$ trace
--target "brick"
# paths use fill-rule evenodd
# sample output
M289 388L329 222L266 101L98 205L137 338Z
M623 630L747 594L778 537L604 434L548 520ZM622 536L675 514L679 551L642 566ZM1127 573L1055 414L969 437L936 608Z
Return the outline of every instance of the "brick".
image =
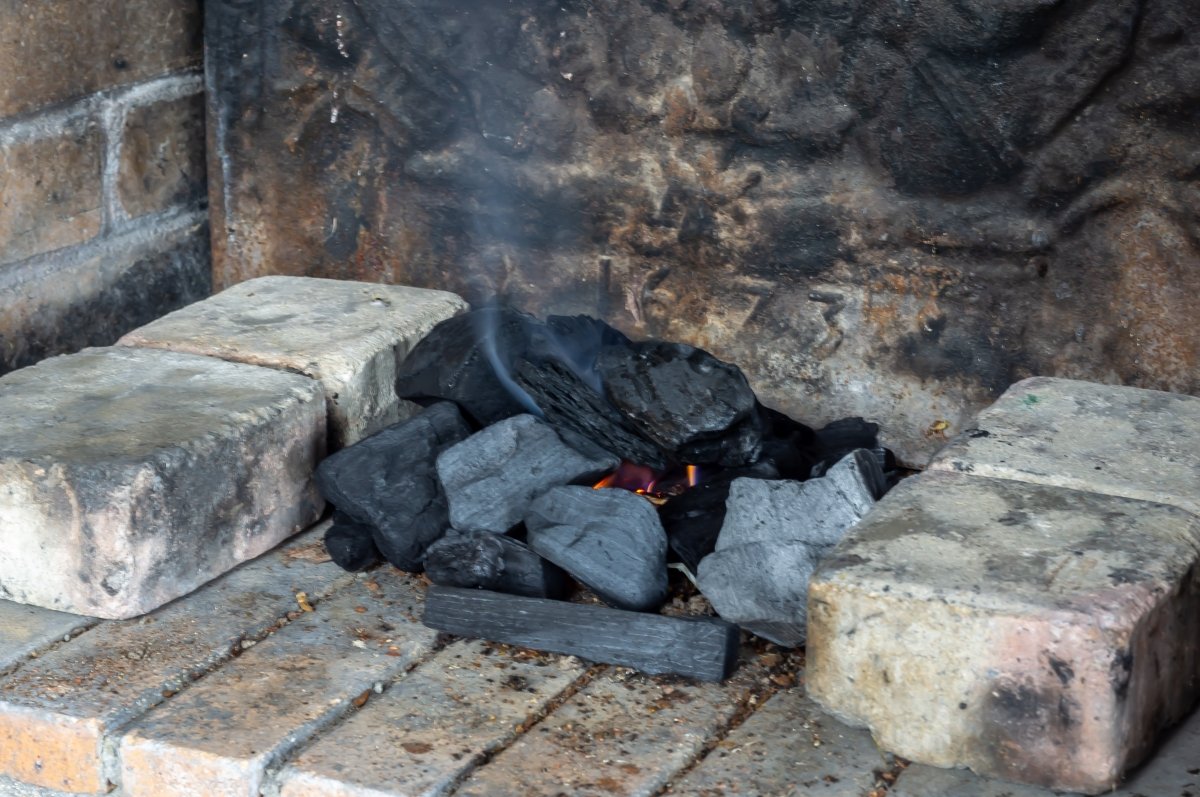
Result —
M666 795L677 797L722 797L726 795L773 795L796 794L830 797L861 797L876 785L875 773L885 761L866 731L849 727L828 716L797 687L776 694L717 745L694 769L667 790Z
M211 271L208 226L200 212L147 229L96 241L63 254L62 258L49 254L44 262L29 261L9 269L0 268L0 375L37 362L49 356L114 343L121 335L172 310L208 296L211 291Z
M498 749L510 743L558 696L584 673L584 668L577 659L501 653L485 642L459 640L397 682L384 695L371 699L367 706L301 754L279 773L280 797L374 797L446 793L455 782Z
M199 202L205 195L204 94L195 95L146 104L128 111L122 133L117 183L119 197L125 212L134 217Z
M352 701L371 694L373 685L393 678L429 652L437 634L414 619L421 593L415 578L390 568L372 575L370 590L363 579L243 653L191 689L150 713L131 728L120 744L121 784L125 797L258 797L267 767L352 708Z
M725 684L668 683L619 670L600 676L469 777L455 793L456 797L529 797L533 795L619 794L634 797L653 795L700 754L709 739L745 705L756 670L747 664Z
M263 277L238 284L205 301L176 311L121 338L122 345L157 347L299 372L321 381L328 404L331 451L409 416L414 404L398 402L394 392L395 366L434 325L467 309L463 299L448 292L357 282L296 277Z
M65 130L39 135L0 137L0 265L90 240L100 231L102 220L101 175L103 156L103 135L90 118L73 121ZM21 82L6 79L5 84ZM11 74L0 68L0 74Z
M0 427L8 430L0 441L0 527L5 533L6 556L0 560L0 597L47 608L109 618L131 617L151 610L268 549L316 519L323 505L310 476L323 451L324 417L319 386L306 377L191 355L116 347L53 358L0 378Z
M850 724L869 726L881 747L918 762L946 767L967 766L975 772L1045 787L1094 793L1106 790L1150 751L1160 730L1181 718L1200 694L1200 519L1175 507L1048 486L933 471L905 481L880 502L814 575L809 592L808 688L817 701Z
M187 597L138 620L108 622L33 660L0 682L0 774L26 784L73 793L100 793L117 780L116 764L105 751L114 747L123 727L239 650L242 639L257 637L297 606L295 592L304 590L313 602L355 578L320 555L324 524L302 535L280 549L236 569Z
M18 114L104 90L201 64L200 3L196 0L95 0L83 3L73 0L43 0L35 4L16 0L0 0L0 74L21 77L0 82L0 118Z
M967 431L941 450L930 463L931 468L1065 487L1176 505L1200 514L1200 398L1178 394L1038 376L1014 384L993 405L980 413Z
M25 605L0 599L0 671L4 671L42 649L93 626L97 621L92 618Z

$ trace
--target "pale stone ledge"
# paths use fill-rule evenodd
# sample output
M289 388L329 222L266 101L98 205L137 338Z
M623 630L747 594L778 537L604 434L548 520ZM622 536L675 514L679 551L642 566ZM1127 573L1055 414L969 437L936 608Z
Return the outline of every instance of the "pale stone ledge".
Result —
M212 297L169 314L124 336L119 343L127 346L156 347L302 373L320 381L329 407L330 450L342 447L409 416L414 405L397 400L394 386L396 365L439 322L465 311L468 304L455 294L442 291L341 280L272 276L245 281Z

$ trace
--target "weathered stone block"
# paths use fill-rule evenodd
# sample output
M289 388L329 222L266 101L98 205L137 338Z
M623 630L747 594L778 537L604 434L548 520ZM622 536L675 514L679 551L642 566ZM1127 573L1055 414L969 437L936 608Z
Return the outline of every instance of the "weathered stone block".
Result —
M130 216L135 217L199 201L205 195L205 114L203 93L157 102L133 108L128 112L122 134L117 188L122 206Z
M868 725L881 747L917 761L944 767L966 766L981 774L1059 789L1095 793L1107 790L1150 751L1159 731L1183 717L1200 694L1200 520L1177 507L1047 486L934 471L907 480L889 494L835 550L814 576L809 591L808 689L812 697L849 722Z
M294 277L265 277L238 284L203 302L181 309L122 337L121 345L163 348L302 373L321 382L328 406L330 450L342 447L409 416L415 405L397 400L394 385L396 365L434 325L467 309L463 299L449 292L348 281Z
M88 241L99 232L102 220L101 167L103 156L103 135L91 120L82 118L71 122L63 131L9 140L0 134L0 264L14 262L36 254ZM15 74L0 67L0 74ZM22 82L17 80L4 80L5 84Z
M101 89L137 82L201 63L201 13L199 0L94 0L85 4L71 0L47 0L35 4L9 0L0 3L0 74L21 77L4 80L0 86L0 117L18 114L86 95Z
M930 469L961 472L1128 497L1178 506L1200 514L1200 397L1056 378L1036 377L1013 384L996 403L978 415L969 429L940 451L930 463Z
M128 618L151 610L266 550L315 519L323 505L310 476L324 452L324 413L319 385L303 376L171 352L109 347L51 359L0 378L0 504L0 597L44 607L107 618Z

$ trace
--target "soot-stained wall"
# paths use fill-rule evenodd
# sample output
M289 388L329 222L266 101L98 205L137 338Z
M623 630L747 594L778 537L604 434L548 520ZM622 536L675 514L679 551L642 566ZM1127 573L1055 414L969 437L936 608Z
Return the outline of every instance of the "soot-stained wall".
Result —
M474 301L498 295L530 311L598 314L633 335L684 339L742 366L765 402L813 423L850 413L875 418L907 461L918 463L1010 382L1031 374L1049 374L1200 393L1200 6L1191 0L759 0L735 3L682 0L209 0L206 21L216 285L271 273L353 278L455 289Z

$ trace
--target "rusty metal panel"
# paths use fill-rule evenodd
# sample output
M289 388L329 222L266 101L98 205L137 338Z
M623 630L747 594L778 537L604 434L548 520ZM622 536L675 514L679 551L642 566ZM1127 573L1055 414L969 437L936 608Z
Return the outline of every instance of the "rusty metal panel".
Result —
M206 11L215 282L219 287L264 274L293 274L403 283L459 291L474 301L498 295L531 312L591 312L636 336L662 336L700 345L742 366L765 402L811 423L859 413L883 423L889 443L910 463L919 463L1011 382L1036 373L1200 393L1199 138L1200 8L1188 0L1002 0L833 0L714 3L671 0L209 0Z

